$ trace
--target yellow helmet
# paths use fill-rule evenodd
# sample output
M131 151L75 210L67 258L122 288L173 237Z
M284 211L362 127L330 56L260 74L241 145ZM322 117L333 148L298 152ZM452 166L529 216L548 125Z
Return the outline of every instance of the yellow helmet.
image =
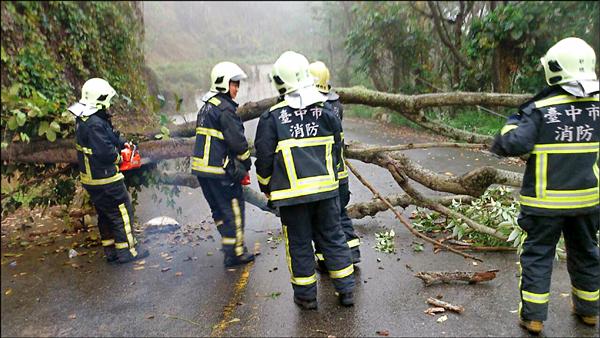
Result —
M82 87L81 92L81 98L79 102L89 107L93 107L99 109L106 109L110 106L110 102L112 98L116 95L116 92L112 86L105 80L101 78L93 78L86 81Z
M311 74L315 79L315 85L319 91L325 94L329 93L331 87L329 84L330 77L330 73L327 67L324 63L320 61L316 61L309 65L309 70Z
M246 74L237 64L230 62L225 61L219 63L214 66L211 72L211 84L210 91L217 93L219 92L226 93L229 91L229 81L239 81L248 78Z
M314 82L309 73L309 62L304 55L291 51L286 51L277 59L273 66L271 76L274 82L275 89L279 91L279 95L288 94L302 88L313 86Z
M546 82L550 85L555 85L577 80L597 80L597 76L595 70L596 56L592 47L587 44L583 39L572 37L561 40L549 49L545 56L540 59L545 71Z

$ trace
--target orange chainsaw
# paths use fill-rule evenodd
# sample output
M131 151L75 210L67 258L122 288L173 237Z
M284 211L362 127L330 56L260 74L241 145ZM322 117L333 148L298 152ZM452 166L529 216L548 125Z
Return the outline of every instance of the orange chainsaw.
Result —
M124 171L141 167L141 157L138 150L136 145L132 144L126 143L124 148L121 151L122 162L119 167L119 171Z

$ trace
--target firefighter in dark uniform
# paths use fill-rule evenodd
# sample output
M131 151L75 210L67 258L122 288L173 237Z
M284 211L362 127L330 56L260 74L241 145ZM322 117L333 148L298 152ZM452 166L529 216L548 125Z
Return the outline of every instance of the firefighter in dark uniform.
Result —
M246 264L254 260L254 255L249 253L244 243L245 209L241 181L248 173L251 167L250 151L244 133L244 127L240 117L235 113L238 105L234 100L237 95L240 81L247 77L241 68L232 62L221 62L214 66L211 73L211 89L202 99L205 103L198 112L196 130L196 141L192 161L192 173L197 176L204 195L210 207L214 221L221 236L225 267L231 267Z
M351 220L347 213L346 207L350 199L350 194L348 180L348 172L344 160L344 135L342 130L341 136L342 144L340 156L341 160L338 164L339 194L340 200L340 219L343 230L345 234L347 243L352 252L353 264L360 263L360 239L356 234ZM325 64L321 60L310 64L309 69L311 74L315 79L315 84L319 92L323 93L327 98L326 104L330 105L333 113L342 121L343 117L343 107L339 99L339 95L333 91L329 83L330 73ZM316 256L318 261L318 265L323 271L324 267L324 258L317 246L316 249Z
M317 282L312 241L316 242L322 250L327 268L338 295L339 302L345 306L353 306L354 271L351 254L339 222L340 208L338 190L339 186L336 168L339 158L341 142L341 125L339 120L324 103L326 98L316 90L313 80L309 73L309 62L303 55L288 50L280 56L273 66L272 79L285 99L260 116L255 141L257 159L255 163L260 189L280 211L285 241L287 262L294 294L294 302L305 309L317 309Z
M576 38L566 38L553 46L541 60L549 86L519 108L519 115L512 116L494 141L491 151L502 156L516 156L530 153L527 164L520 193L521 211L518 222L525 236L520 262L521 272L520 291L521 301L519 309L521 325L532 333L540 333L547 316L551 275L556 246L562 233L564 237L567 251L567 265L572 285L573 312L587 325L596 325L599 305L600 259L597 235L600 221L598 160L599 156L600 121L597 77L595 71L596 60L594 50L583 40Z
M111 99L117 94L106 80L99 78L91 78L82 87L82 96L79 102L69 107L69 111L76 116L76 146L81 182L83 186L89 194L98 216L98 225L105 254L108 262L124 263L146 257L149 253L137 243L132 230L134 215L131 200L118 166L121 161L120 150L125 147L126 142L113 127L111 121L111 116L108 111Z

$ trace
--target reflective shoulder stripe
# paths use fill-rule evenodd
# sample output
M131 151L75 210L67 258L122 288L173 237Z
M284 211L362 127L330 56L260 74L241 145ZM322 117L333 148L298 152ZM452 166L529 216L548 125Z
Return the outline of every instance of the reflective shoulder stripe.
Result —
M76 150L83 152L85 154L89 154L91 155L93 153L91 148L84 147L76 143L75 146Z
M237 154L237 158L243 161L249 158L250 156L250 150L248 150L242 154L238 155Z
M546 144L536 144L533 149L532 153L590 153L599 152L600 142L588 142L586 143L568 143Z
M539 294L534 293L523 290L522 289L522 294L523 300L529 302L539 304L543 304L548 303L549 299L549 293Z
M562 104L568 103L579 102L599 102L599 96L597 95L590 97L578 98L574 96L566 95L561 95L553 97L534 102L534 106L537 108L546 107L546 106Z
M115 182L120 180L124 178L123 174L119 172L114 175L114 176L106 178L98 179L94 179L84 174L80 174L81 183L83 184L90 185L103 185Z
M212 97L212 98L208 100L208 102L216 106L218 106L222 103L221 102L218 98L214 97Z
M203 127L197 127L196 130L196 134L204 135L218 138L219 139L224 140L224 136L223 136L222 132L216 129Z
M271 177L271 176L264 178L257 174L257 178L259 183L263 185L268 185L270 181Z
M572 293L579 298L586 301L596 301L600 299L600 290L590 291L585 291L572 287Z
M338 279L346 277L350 275L354 272L354 266L351 264L345 268L338 270L330 270L329 273L330 278Z
M288 104L284 99L283 101L278 103L270 108L269 111L270 112L277 109L288 105Z
M501 135L504 135L510 131L518 128L518 125L515 125L511 124L509 125L505 125L501 130Z

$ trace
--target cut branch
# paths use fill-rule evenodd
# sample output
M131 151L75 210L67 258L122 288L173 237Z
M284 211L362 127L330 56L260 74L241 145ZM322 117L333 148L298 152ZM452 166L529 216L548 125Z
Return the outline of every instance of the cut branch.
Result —
M431 297L427 299L427 303L435 306L444 308L448 310L456 312L460 314L460 313L464 312L464 307L460 306L456 306L444 301L442 301Z
M394 208L389 201L385 198L366 181L350 163L346 160L346 165L350 170L356 177L364 185L372 192L374 196L384 202L388 208L390 210L394 213L397 219L415 236L435 245L441 246L452 252L460 255L466 258L482 262L482 260L474 256L466 254L443 244L424 235L415 230L409 221L396 210Z
M450 272L441 271L423 272L417 272L414 276L422 280L425 284L426 287L435 283L448 283L454 281L464 281L470 284L492 280L492 279L496 278L496 274L499 270L496 269L483 272L464 272L460 271Z
M388 206L382 201L376 199L369 202L365 202L352 204L347 207L348 217L355 219L360 219L369 216L373 216L378 213L387 210ZM405 208L411 205L415 205L415 201L409 196L405 194L395 195L387 196L386 199L394 206L399 206ZM469 203L475 199L471 196L463 195L455 195L451 196L444 196L433 200L445 206L451 205L454 200L460 201L462 203Z

